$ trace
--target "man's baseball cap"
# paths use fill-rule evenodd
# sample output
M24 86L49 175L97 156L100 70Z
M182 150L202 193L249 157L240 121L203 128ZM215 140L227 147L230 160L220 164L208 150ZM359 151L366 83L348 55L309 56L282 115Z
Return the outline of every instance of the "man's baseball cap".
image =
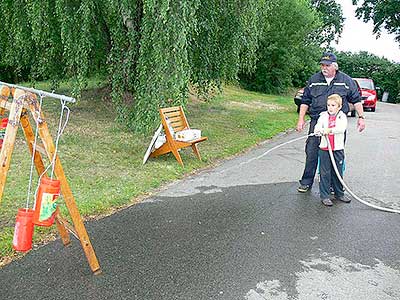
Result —
M325 52L321 58L320 64L330 65L331 64L334 62L337 62L337 58L336 55L330 52Z

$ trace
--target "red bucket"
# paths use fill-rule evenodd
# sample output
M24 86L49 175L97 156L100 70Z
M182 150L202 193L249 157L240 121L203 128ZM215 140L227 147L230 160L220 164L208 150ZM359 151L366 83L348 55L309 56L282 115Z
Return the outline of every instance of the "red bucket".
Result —
M34 210L33 223L36 225L50 227L54 222L57 212L58 212L56 200L60 193L60 181L55 179L51 179L46 177L42 177L38 191L36 197L35 212Z
M0 149L1 149L5 135L6 128L8 123L8 118L3 118L2 120L1 118L0 127Z
M17 214L15 227L12 245L16 251L26 252L32 248L32 242L34 226L33 225L33 217L34 211L31 209L20 208Z
M0 126L0 128L6 128L8 123L8 118L2 118Z

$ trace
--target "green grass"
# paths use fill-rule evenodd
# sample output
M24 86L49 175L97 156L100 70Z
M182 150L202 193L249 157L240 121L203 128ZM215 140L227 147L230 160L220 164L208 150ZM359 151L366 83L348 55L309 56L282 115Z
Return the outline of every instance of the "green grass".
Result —
M145 137L130 133L114 122L115 115L107 99L107 90L101 87L101 80L94 80L89 83L89 88L77 103L69 105L71 114L69 122L59 144L59 154L65 172L81 213L86 218L107 214L118 208L140 201L141 197L148 194L167 183L180 178L195 170L211 166L281 132L295 126L297 118L296 109L291 96L278 96L249 92L233 86L226 86L222 94L217 96L210 102L190 101L186 109L186 114L192 128L201 129L204 136L208 136L209 140L198 145L203 161L197 160L190 148L183 150L181 155L186 167L182 168L171 154L151 159L142 166L143 155L151 139L151 135ZM25 206L29 181L30 159L25 141L20 130L16 142L0 209L0 259L16 255L11 246L13 230L17 209ZM60 105L57 100L45 99L43 109L53 136L57 131ZM35 228L35 244L54 236L55 228ZM36 88L45 90L49 88L46 83L39 83ZM34 175L33 190L37 185L37 174ZM66 216L65 205L60 201L61 209ZM59 90L68 95L68 90L64 87ZM29 204L33 205L32 195Z

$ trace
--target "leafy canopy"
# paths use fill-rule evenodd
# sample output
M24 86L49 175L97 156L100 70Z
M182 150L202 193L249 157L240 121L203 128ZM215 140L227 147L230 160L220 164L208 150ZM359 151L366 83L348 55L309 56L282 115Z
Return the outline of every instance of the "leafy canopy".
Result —
M259 33L259 17L267 2L266 0L231 1L215 0L61 0L0 0L0 12L2 16L2 26L0 30L0 76L14 82L25 80L37 81L50 79L56 85L59 80L74 78L74 93L78 94L85 86L87 77L94 74L106 75L111 87L113 104L118 113L118 120L134 130L144 132L154 128L159 120L157 108L165 106L185 104L187 97L189 83L203 90L216 86L225 80L235 79L239 70L254 70Z
M357 8L356 12L356 16L360 19L362 18L364 22L373 21L374 25L373 33L377 34L378 38L383 28L387 30L388 32L396 35L396 41L400 42L400 0L364 0L360 1L356 0L353 0L353 4L356 5L361 1L361 6Z

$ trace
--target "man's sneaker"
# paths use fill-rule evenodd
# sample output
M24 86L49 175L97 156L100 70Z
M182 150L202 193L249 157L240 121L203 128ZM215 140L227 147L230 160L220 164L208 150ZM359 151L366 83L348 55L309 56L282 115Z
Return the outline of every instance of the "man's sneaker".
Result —
M350 203L351 201L351 199L350 198L346 198L343 196L335 196L335 200L336 200L346 203Z
M309 191L311 187L310 185L300 185L297 190L299 191L297 192L304 193L305 193Z
M329 198L325 198L321 200L324 205L327 206L332 206L333 204L333 203Z

